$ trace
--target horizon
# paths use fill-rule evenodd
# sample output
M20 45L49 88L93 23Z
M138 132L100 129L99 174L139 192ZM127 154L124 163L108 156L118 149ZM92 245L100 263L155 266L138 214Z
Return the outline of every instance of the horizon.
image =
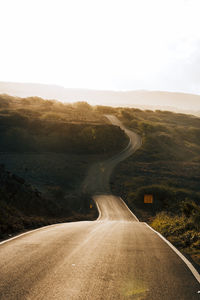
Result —
M7 84L14 84L37 85L46 86L57 87L62 88L66 90L83 90L88 91L107 92L131 92L138 92L136 91L145 92L157 92L164 93L179 94L192 95L196 96L200 96L200 91L199 93L189 92L184 92L177 90L167 90L145 89L104 89L98 88L100 89L87 87L82 88L80 87L76 87L70 88L72 87L66 87L62 85L54 83L47 83L23 81L24 82L16 81L5 81L1 80L0 83Z
M40 97L47 100L56 100L65 103L73 103L83 101L95 106L96 105L100 105L116 107L134 107L142 109L159 110L164 110L195 115L199 117L200 111L200 95L179 92L148 90L128 90L124 91L84 89L67 88L57 85L52 85L37 83L4 82L0 81L0 94L6 94L11 96L24 98L29 97Z

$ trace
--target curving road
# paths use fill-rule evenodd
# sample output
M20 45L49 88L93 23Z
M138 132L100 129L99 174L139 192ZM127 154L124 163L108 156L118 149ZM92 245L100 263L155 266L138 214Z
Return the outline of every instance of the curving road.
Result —
M88 221L53 225L30 232L0 244L0 300L49 300L53 299L60 300L84 299L91 300L123 299L152 300L193 300L200 299L198 292L200 285L182 259L153 231L144 223L138 221L121 199L110 194L109 185L109 177L116 164L130 155L142 144L139 136L124 128L115 117L107 116L113 123L122 127L130 137L130 143L127 148L118 155L91 168L83 185L86 190L93 192L100 214L98 219L92 222Z
M126 131L125 132L128 136L130 140L129 143L125 149L118 154L107 160L102 162L99 162L93 165L89 171L89 172L83 184L83 189L88 192L94 195L99 194L111 194L109 183L110 176L114 168L117 164L125 159L134 153L141 146L142 142L141 137L135 133L129 130L114 116L110 115L106 115L106 116L110 121L113 125L120 126L122 130Z

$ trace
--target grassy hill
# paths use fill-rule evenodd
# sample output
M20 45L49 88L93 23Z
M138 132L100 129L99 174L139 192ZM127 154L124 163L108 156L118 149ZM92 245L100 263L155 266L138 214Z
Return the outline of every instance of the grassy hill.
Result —
M122 141L121 148L127 141L125 135L118 127L110 125L103 116L97 113L93 107L86 103L76 103L73 105L65 104L55 101L46 101L38 97L24 98L26 99L15 98L5 95L0 95L0 134L1 152L48 152L71 153L88 153L92 154L103 153L109 154L119 151L118 146Z

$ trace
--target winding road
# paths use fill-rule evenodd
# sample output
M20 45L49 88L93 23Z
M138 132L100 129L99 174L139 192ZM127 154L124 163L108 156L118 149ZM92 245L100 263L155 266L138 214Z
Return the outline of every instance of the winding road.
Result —
M0 244L0 300L49 300L53 299L60 300L84 299L91 300L123 299L152 300L200 300L198 274L193 274L186 264L180 257L160 236L144 223L140 222L127 207L121 198L111 195L109 185L110 175L116 164L130 155L140 147L142 141L138 135L128 130L113 116L107 116L113 124L120 126L130 138L130 142L126 149L114 157L105 161L92 166L83 184L84 189L93 193L99 212L99 218L95 221L77 222L53 225L41 228L16 237Z

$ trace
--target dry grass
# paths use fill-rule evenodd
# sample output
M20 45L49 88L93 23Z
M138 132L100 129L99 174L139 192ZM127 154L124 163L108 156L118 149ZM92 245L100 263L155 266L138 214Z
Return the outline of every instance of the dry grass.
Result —
M199 228L200 224L194 222L194 216L187 217L183 215L179 216L175 215L170 215L164 212L157 215L153 220L151 224L152 227L159 232L164 236L175 246L185 254L192 258L193 262L197 264L200 269L200 235ZM198 214L200 217L200 212L196 212L196 216Z

